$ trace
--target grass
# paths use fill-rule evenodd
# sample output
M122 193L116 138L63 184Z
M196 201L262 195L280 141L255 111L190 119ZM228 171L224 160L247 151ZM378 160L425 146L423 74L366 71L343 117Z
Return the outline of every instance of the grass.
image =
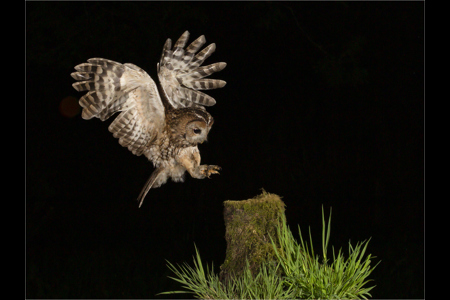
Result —
M374 257L369 254L365 256L369 241L363 241L353 246L349 243L348 257L346 259L341 248L337 253L332 246L332 258L328 254L328 246L331 229L331 212L327 224L322 210L322 253L321 257L314 252L311 233L309 230L309 244L305 242L299 227L300 243L295 239L286 223L285 216L281 218L278 228L278 239L280 247L278 249L273 239L271 242L276 254L277 261L263 263L258 274L252 274L247 263L247 267L243 274L235 277L225 283L220 280L219 275L214 272L214 266L203 265L199 252L196 247L196 254L194 258L194 268L185 263L176 267L168 261L168 267L176 276L170 278L181 284L184 290L164 292L160 294L192 293L196 298L211 299L291 299L295 298L308 299L367 299L374 286L366 287L371 280L367 278L377 266L371 267L371 261Z

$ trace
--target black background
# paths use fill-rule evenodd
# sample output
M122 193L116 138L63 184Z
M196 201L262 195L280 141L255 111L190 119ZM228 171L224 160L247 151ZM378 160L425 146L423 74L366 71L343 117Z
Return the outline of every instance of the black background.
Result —
M167 277L166 259L173 263L192 262L195 242L204 260L218 269L225 256L223 201L248 199L260 193L261 188L284 197L288 222L295 233L298 223L306 234L309 225L316 243L320 246L322 205L327 215L332 207L331 243L337 249L371 238L368 250L380 263L371 276L374 298L424 298L424 2L46 2L26 2L26 298L164 298L158 292L180 289L179 285ZM135 199L154 168L151 163L120 146L107 129L111 121L83 120L76 106L67 112L61 103L72 103L82 95L71 88L73 67L95 56L140 66L156 79L156 67L164 42L169 36L174 42L187 29L191 34L190 42L204 33L208 43L215 42L218 49L205 63L225 61L228 68L213 76L227 81L225 88L206 92L216 98L217 104L208 110L216 120L207 143L200 145L203 163L221 165L221 175L200 181L187 176L184 184L169 182L160 188L151 190L140 210Z

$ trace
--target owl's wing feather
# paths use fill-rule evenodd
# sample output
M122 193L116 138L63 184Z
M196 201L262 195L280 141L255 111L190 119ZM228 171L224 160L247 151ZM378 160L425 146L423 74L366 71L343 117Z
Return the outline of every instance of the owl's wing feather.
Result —
M206 40L203 35L198 38L194 41L185 49L184 48L189 37L189 33L187 30L177 41L171 50L172 43L170 39L166 40L158 68L158 75L165 97L174 108L197 106L195 107L212 106L217 102L211 97L197 90L203 90L219 88L225 86L226 82L222 80L212 79L203 79L203 78L220 71L226 67L226 63L222 62L213 64L206 66L201 66L204 61L215 51L216 47L214 43L208 46L198 53L196 52L205 44Z
M124 64L101 58L90 58L87 63L82 63L74 68L78 71L71 74L74 79L79 80L72 86L79 91L89 91L78 101L83 108L82 117L87 120L96 117L104 121L117 112L121 112L108 128L119 141L122 146L127 147L133 154L141 155L149 144L161 133L165 123L164 108L156 84L146 72L137 66L128 63Z

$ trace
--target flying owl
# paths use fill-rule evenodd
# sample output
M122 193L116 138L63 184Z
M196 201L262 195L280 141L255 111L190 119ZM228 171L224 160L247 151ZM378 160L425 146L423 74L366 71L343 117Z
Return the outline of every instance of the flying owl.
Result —
M213 174L219 174L220 167L216 165L200 165L200 155L197 144L205 142L215 120L203 107L215 105L215 99L199 91L224 87L226 82L222 80L204 78L225 68L227 63L221 62L201 67L204 61L216 50L214 42L199 52L197 51L207 42L202 35L185 48L190 33L186 30L172 48L172 42L169 38L164 45L160 61L157 65L159 84L158 86L145 71L134 64L128 63L123 64L102 58L90 58L88 62L77 65L71 76L78 81L72 85L78 91L89 91L78 100L82 109L82 119L89 119L96 117L103 121L107 119L117 112L121 112L109 126L109 130L122 146L126 147L137 156L144 154L153 164L155 168L138 197L140 207L149 190L161 186L170 178L176 182L183 182L186 169L193 178L202 179Z

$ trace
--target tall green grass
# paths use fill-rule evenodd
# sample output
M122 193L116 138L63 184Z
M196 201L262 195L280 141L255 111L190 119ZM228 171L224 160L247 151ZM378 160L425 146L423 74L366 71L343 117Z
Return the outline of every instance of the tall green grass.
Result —
M174 273L176 277L168 277L182 284L184 290L164 292L160 294L191 293L197 298L208 299L345 299L366 299L371 296L370 292L375 286L366 286L370 281L369 276L377 265L371 266L371 261L374 257L370 254L365 256L369 241L363 241L353 246L349 243L348 257L346 259L341 249L336 252L332 246L332 256L328 256L328 246L331 230L331 211L327 224L322 210L322 253L321 257L314 252L311 231L309 231L309 243L304 240L299 226L300 243L295 238L287 225L284 215L280 221L277 230L277 237L280 247L277 247L275 241L270 239L276 255L277 261L263 263L257 274L252 274L248 264L242 275L234 277L224 283L214 271L214 266L203 265L199 252L196 247L196 254L194 258L194 268L185 263L176 267L168 261L168 268Z

